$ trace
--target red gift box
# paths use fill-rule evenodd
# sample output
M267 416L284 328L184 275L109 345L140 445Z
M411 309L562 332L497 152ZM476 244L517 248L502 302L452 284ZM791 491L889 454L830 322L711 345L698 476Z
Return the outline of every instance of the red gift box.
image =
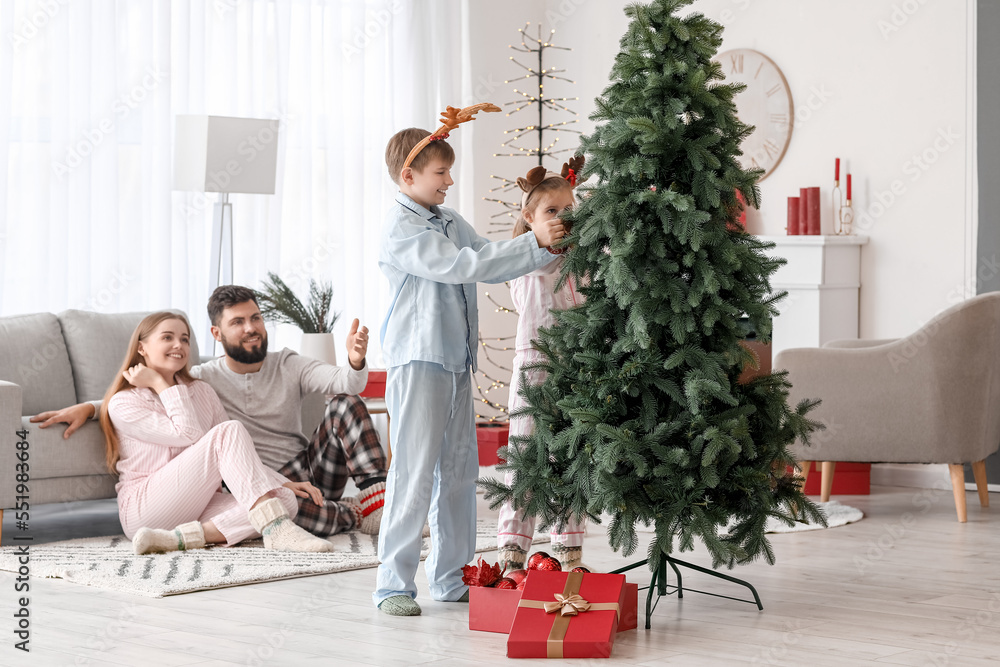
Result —
M492 466L504 461L498 457L497 450L501 447L508 446L509 424L493 422L491 423L481 423L476 426L479 462L479 466Z
M499 589L490 587L470 586L469 591L469 629L475 631L492 632L509 634L521 596L522 590ZM617 631L621 632L636 629L638 625L638 584L625 583L625 598Z
M626 583L625 587L624 604L620 613L620 619L618 625L617 632L621 632L636 629L638 625L638 584L630 583Z
M368 379L367 383L363 391L359 394L361 397L374 398L381 398L385 397L387 370L369 370Z
M490 587L470 586L469 591L469 629L475 631L494 632L506 634L510 631L521 595L522 591L514 589L499 589Z
M832 495L870 495L870 481L871 463L837 462L831 491ZM821 492L821 463L814 461L804 489L806 495L818 496Z
M610 656L619 623L620 610L624 608L626 591L624 575L533 571L526 580L507 642L507 657L513 658L606 658Z

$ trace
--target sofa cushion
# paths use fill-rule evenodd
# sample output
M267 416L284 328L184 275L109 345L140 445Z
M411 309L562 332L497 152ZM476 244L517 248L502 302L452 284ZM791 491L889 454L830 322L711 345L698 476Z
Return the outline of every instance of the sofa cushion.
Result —
M109 474L106 465L106 447L104 435L97 421L90 421L84 424L67 439L63 437L66 428L66 424L56 424L42 430L38 424L31 424L26 416L22 421L22 428L27 431L30 457L30 472L32 480L51 478ZM86 494L72 494L75 499Z
M0 379L20 385L23 393L21 415L33 415L46 410L65 407L77 402L70 360L58 319L51 312L0 318Z
M58 315L72 367L75 389L78 402L102 399L123 360L131 336L136 327L149 312L109 314L77 310L66 310ZM192 331L191 340L190 360L195 364L199 358L197 342Z

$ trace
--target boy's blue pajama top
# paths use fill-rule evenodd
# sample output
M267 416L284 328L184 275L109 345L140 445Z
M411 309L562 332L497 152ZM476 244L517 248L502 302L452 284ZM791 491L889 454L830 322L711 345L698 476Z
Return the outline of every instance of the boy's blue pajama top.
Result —
M466 591L461 579L461 567L471 561L475 554L477 453L472 390L478 342L477 282L499 283L524 275L552 261L552 254L538 246L533 233L494 243L478 235L472 226L453 210L435 206L428 210L400 192L388 215L378 264L390 283L392 301L380 333L388 372L386 398L391 421L390 436L393 454L386 485L386 497L379 537L379 565L374 603L395 595L417 596L414 578L419 559L423 524L426 516L431 528L432 551L426 562L431 597L437 600L457 600Z

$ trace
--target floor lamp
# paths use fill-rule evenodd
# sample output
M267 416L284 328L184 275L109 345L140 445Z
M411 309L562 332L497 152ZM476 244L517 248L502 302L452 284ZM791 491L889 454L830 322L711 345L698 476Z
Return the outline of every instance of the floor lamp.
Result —
M233 250L232 205L228 196L234 193L275 194L279 120L199 115L177 115L175 130L174 190L219 193L219 201L214 204L209 275L209 295L221 284L232 284ZM209 323L205 340L212 340Z

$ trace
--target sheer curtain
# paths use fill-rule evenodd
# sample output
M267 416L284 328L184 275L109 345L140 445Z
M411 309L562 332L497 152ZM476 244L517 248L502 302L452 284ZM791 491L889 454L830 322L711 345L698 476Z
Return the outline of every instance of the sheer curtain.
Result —
M382 152L393 131L412 125L434 128L440 109L464 99L467 0L71 0L4 0L0 5L0 35L10 36L0 53L0 315L78 308L109 312L178 307L188 311L197 335L205 329L212 195L172 191L173 116L181 113L277 118L281 124L276 195L232 195L234 222L234 282L255 287L272 270L302 290L311 278L333 281L339 340L355 316L376 333L387 304L384 281L376 265L381 223L395 189L385 172ZM378 362L377 335L372 336L374 361ZM462 132L471 146L471 128ZM282 344L295 343L289 332Z

